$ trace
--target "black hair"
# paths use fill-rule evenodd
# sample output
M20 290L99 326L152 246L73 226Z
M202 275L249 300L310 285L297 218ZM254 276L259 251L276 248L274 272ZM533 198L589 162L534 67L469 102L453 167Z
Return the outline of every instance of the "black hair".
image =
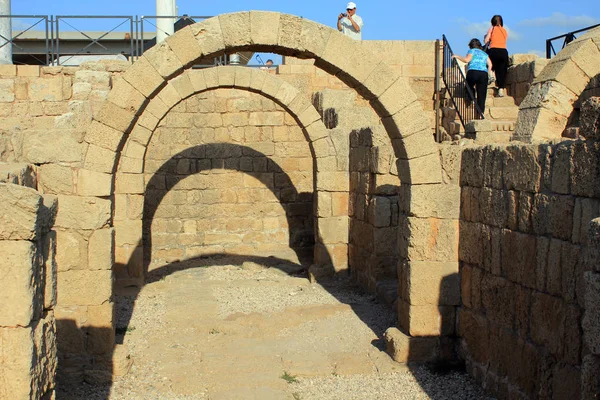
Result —
M470 49L476 48L477 49L482 49L482 45L479 39L475 38L471 39L468 45Z
M494 26L502 26L503 28L503 20L501 15L494 15L491 20L491 25Z
M272 64L273 62L273 60L269 59L265 62L269 62L269 60Z

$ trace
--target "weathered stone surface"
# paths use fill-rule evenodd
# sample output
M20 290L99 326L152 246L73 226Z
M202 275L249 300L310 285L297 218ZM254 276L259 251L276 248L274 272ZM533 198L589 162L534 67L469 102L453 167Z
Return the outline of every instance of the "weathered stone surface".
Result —
M318 227L319 237L322 243L329 244L344 243L348 243L348 229L349 221L347 217L333 217L329 218L319 218L318 223Z
M401 329L414 337L423 336L444 336L453 334L455 327L455 312L456 308L452 306L444 306L424 305L420 306L414 305L410 305L402 299L398 301L399 324Z
M108 200L92 197L69 196L59 195L59 201L60 207L55 224L56 227L68 229L97 229L102 227L109 222L111 211L111 202Z
M55 375L57 365L56 342L56 328L53 314L49 313L47 317L36 322L27 328L7 329L0 328L0 352L3 356L0 366L0 398L13 399L37 399L54 397Z
M191 26L192 32L199 44L202 54L205 56L209 55L218 51L224 49L224 45L223 36L220 23L220 19L217 17L213 17Z
M63 307L70 306L80 306L101 305L111 298L112 290L112 271L108 270L94 271L73 270L67 271L59 272L58 277L57 289L58 293L58 304Z
M373 226L378 227L386 227L391 225L391 217L392 213L391 206L391 201L389 198L381 196L375 196L370 200L368 208L368 215L369 221Z
M414 261L446 261L458 259L458 251L459 237L458 233L459 227L458 221L450 220L444 220L433 218L420 218L408 217L399 225L400 233L400 255L408 258ZM462 225L461 227L461 239L462 237Z
M572 111L573 104L577 99L578 95L570 90L561 83L553 81L548 81L535 84L531 87L522 103L520 105L520 109L524 109L542 107L561 115L569 116Z
M406 335L396 328L388 328L383 335L386 342L386 351L394 361L401 363L412 362L416 362L423 363L437 360L440 351L439 338L427 338L411 337Z
M585 295L585 311L582 324L585 342L592 353L596 355L600 355L600 274L593 272L586 272L585 275L586 286Z
M547 348L551 353L557 357L561 357L564 347L565 317L566 308L563 301L557 298L541 293L534 293L532 300L532 306L531 313L532 317L531 324L531 336L534 342Z
M588 139L600 139L600 97L592 97L581 104L580 129L581 135Z
M583 360L581 368L581 389L582 399L591 400L595 398L600 391L600 356L592 355L587 355Z
M458 262L452 262L409 261L407 265L408 282L406 288L408 296L407 301L412 305L460 305L460 277L458 273Z
M33 189L17 185L0 183L0 240L33 240L39 237L41 225L40 225L42 214L41 209L43 201L38 192Z
M30 131L23 137L22 150L23 158L30 162L37 164L67 162L78 162L82 161L84 149L82 142L82 132L65 129L61 130Z
M91 270L111 270L114 262L115 235L113 227L112 228L96 230L89 238L88 257L88 268Z
M186 27L179 30L174 34L168 37L165 41L169 46L180 62L185 68L201 57L202 53L197 41L196 41L191 27Z
M0 183L11 183L36 189L37 185L37 178L32 165L20 163L6 163L0 162Z
M177 56L169 46L168 42L165 41L154 46L149 50L145 52L143 57L147 59L150 64L163 78L167 79L171 77L181 70L183 66Z
M77 194L81 196L96 196L100 197L105 196L109 196L112 192L112 184L113 178L111 175L99 172L92 171L84 169L79 169L77 177Z
M43 305L41 281L41 257L33 243L25 241L2 240L0 244L0 251L3 255L0 259L0 283L3 289L0 295L0 327L14 327L19 326L24 327L29 325L31 321L40 317L39 313Z

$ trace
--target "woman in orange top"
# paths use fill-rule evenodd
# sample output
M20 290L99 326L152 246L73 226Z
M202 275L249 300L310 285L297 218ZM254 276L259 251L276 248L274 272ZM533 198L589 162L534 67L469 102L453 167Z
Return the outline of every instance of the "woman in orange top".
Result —
M508 34L506 30L503 26L503 18L499 15L494 15L491 20L491 26L484 38L484 44L489 44L488 53L492 62L496 77L496 83L498 90L497 94L499 98L505 96L506 79L508 64L508 53L506 45Z

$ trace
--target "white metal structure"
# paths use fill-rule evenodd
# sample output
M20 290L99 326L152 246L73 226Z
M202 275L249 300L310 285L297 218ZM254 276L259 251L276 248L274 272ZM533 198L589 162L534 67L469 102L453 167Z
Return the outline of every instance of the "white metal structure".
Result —
M10 41L12 37L12 25L10 17L4 17L0 19L0 64L12 64L12 45ZM0 0L0 16L11 16L11 0Z

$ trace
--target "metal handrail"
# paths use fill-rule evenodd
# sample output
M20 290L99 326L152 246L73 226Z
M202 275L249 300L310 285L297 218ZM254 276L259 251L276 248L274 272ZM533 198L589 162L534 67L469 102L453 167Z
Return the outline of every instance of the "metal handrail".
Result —
M18 32L15 36L11 35L10 39L0 35L0 38L6 40L0 47L1 48L8 44L9 44L20 49L24 49L14 41L27 32L31 30L43 21L44 21L45 36L46 48L46 59L45 63L47 66L51 57L51 51L49 29L51 29L49 17L44 15L0 15L0 18L8 18L12 20L14 18L25 19L33 19L38 20L30 24L26 28ZM33 54L29 53L25 54L32 56L40 62L43 62Z
M459 66L455 59L452 58L453 54L452 50L445 35L442 35L443 45L442 79L463 127L472 120L480 119L484 119L483 113L480 109L476 101L473 92L467 83L466 78L462 70Z
M561 49L571 42L576 39L575 33L576 34L590 30L600 26L600 24L596 24L591 26L574 31L548 39L546 41L546 58L551 59L553 55L556 55L556 51L552 43L553 41L564 38L564 40Z
M212 17L208 16L190 16L185 14L173 16L132 16L110 15L65 15L51 16L29 15L0 15L0 18L19 19L38 19L34 23L21 30L15 30L11 38L5 38L0 47L10 44L23 52L18 54L34 57L36 61L43 65L59 65L80 54L119 54L110 51L106 44L110 42L108 36L124 25L128 25L120 42L122 46L124 38L125 47L120 47L121 54L131 60L141 56L144 52L155 39L153 38L145 40L144 35L144 24L148 23L157 26L148 20L163 18L168 18L178 21L186 21L195 22ZM78 19L115 19L120 20L109 29L99 29L99 37L91 37L90 32L77 28L71 21ZM35 30L38 36L35 38L40 41L45 41L45 49L35 54L29 53L14 40L26 40L31 38L20 37L33 29L45 20L45 31ZM66 52L61 44L68 40L64 38L65 27L70 27L68 31L81 36L77 41L87 41L81 48L76 48ZM222 64L228 61L227 54L215 59L215 64ZM45 51L45 60L38 58L42 51ZM65 60L60 60L61 56L71 56Z

